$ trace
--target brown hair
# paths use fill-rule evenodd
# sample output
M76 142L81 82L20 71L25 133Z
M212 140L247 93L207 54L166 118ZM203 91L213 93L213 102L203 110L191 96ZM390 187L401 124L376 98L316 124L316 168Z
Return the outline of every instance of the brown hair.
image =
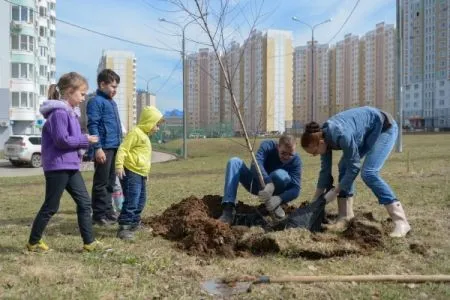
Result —
M57 84L50 84L48 91L48 98L50 99L57 100L64 96L65 93L70 90L74 91L78 89L83 86L88 87L88 82L83 76L76 72L72 72L62 75L59 80Z
M120 77L117 73L110 69L104 69L98 74L97 79L98 88L102 82L106 84L109 84L114 82L115 81L118 85L120 82Z
M291 146L295 145L296 141L295 142L295 137L291 135L287 134L283 134L279 139L279 146L284 145L291 147Z
M303 148L307 148L311 145L318 145L320 140L323 136L322 130L320 125L316 122L312 121L312 122L306 124L305 128L305 132L303 134L301 138L301 145Z

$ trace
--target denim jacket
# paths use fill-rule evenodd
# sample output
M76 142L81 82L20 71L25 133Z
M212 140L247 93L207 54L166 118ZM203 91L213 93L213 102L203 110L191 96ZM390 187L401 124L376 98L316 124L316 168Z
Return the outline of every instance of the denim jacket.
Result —
M332 150L343 150L343 155L342 159L346 166L346 171L344 176L340 179L339 186L342 191L349 192L353 183L361 168L361 158L371 149L382 132L385 116L379 109L366 106L351 109L338 113L325 122L322 127L324 138L328 148L326 153L321 155L321 168L317 185L317 188L324 189L331 185L330 181L332 170Z

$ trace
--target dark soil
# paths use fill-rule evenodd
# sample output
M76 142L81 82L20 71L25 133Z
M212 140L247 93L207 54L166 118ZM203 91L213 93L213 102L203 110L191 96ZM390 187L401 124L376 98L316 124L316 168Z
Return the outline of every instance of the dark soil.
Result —
M152 226L154 234L175 242L178 248L193 255L212 257L217 255L228 257L269 254L290 252L286 247L285 241L278 240L276 233L272 232L269 239L262 229L247 236L251 229L245 226L230 226L217 220L222 211L221 202L221 196L213 195L208 195L201 199L192 196L172 205L160 215L143 220L144 225ZM350 222L346 231L338 235L311 234L307 238L302 234L293 238L300 239L300 243L308 244L308 248L295 249L296 255L314 259L345 255L353 253L367 254L372 249L376 249L384 245L383 238L386 234L382 225L373 218L370 213L356 218ZM254 214L267 215L264 205L252 206L239 202L237 206L237 214ZM299 207L287 206L284 211L288 214ZM314 243L321 244L318 251L313 248ZM346 248L338 248L341 243L346 244ZM294 228L293 234L301 231ZM331 248L323 250L329 244ZM305 201L300 206L308 205Z

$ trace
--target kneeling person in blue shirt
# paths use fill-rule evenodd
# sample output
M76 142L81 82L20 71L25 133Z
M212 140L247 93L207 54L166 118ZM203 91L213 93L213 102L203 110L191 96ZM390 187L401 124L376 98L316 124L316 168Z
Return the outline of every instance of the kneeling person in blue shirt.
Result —
M265 203L267 210L277 219L284 219L285 213L280 205L291 201L299 196L301 188L301 174L302 162L299 154L295 152L295 137L285 134L280 137L278 142L271 140L266 140L261 143L260 147L255 156L264 180L265 187L262 189L258 179L257 170L253 163L250 169L246 166L243 160L237 157L232 158L227 162L224 190L224 195L222 201L223 211L219 220L223 222L231 225L234 220L237 190L240 182L250 193L259 196L260 200Z

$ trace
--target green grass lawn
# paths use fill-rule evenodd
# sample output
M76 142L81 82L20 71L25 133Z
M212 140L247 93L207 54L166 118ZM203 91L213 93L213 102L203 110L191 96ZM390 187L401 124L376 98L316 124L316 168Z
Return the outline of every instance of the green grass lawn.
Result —
M382 172L384 177L392 186L404 206L414 232L406 239L390 241L388 247L369 256L353 255L320 260L307 260L303 258L287 258L280 255L227 259L221 257L207 258L190 256L174 248L172 243L145 231L139 232L135 243L126 243L115 238L117 228L103 229L95 228L97 237L112 247L114 251L103 253L81 253L82 242L77 229L75 206L68 194L64 194L59 212L51 221L43 238L53 250L46 254L28 253L24 248L30 229L30 225L44 198L44 177L0 178L1 209L0 214L0 299L191 299L210 298L199 287L202 280L229 275L342 275L371 274L450 274L450 242L449 237L450 221L450 135L405 135L403 153L393 153ZM250 155L239 143L245 143L242 139L189 140L189 159L152 165L148 204L144 216L159 214L170 205L190 195L222 194L225 164L230 157L239 156L250 162ZM256 286L249 294L239 295L240 299L450 299L450 284L381 284L321 283L311 284L289 283ZM314 191L320 158L313 158L300 149L304 167L301 196L294 204L309 200ZM357 183L358 192L355 202L355 211L372 211L377 219L387 219L386 211L358 178ZM426 246L427 255L415 254L408 248L412 242ZM240 189L237 197L244 202L257 203L256 199ZM84 175L89 191L92 184L92 173L87 171ZM181 145L180 140L164 145L169 149L175 149ZM336 212L336 205L332 204L326 209Z

